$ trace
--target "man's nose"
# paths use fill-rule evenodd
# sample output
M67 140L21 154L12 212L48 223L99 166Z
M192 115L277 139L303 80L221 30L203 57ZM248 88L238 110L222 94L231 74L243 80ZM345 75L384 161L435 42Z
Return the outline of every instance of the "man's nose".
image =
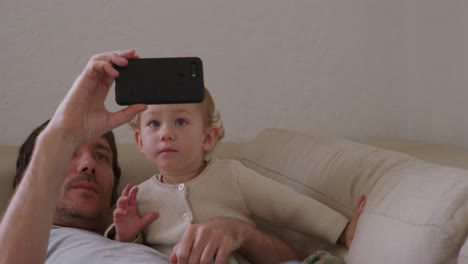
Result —
M82 154L79 161L78 172L83 173L91 174L95 174L96 161L95 160L92 154Z

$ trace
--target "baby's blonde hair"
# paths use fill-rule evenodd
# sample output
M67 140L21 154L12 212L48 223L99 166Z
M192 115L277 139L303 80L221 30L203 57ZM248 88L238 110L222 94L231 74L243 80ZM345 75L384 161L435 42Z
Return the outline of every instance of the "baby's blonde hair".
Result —
M217 141L220 141L224 137L225 131L222 123L221 116L219 112L216 108L213 98L207 88L204 88L204 97L203 101L199 103L201 108L201 111L205 129L212 127L218 127L219 133ZM130 127L134 130L140 130L141 113L139 113L133 120L129 122Z

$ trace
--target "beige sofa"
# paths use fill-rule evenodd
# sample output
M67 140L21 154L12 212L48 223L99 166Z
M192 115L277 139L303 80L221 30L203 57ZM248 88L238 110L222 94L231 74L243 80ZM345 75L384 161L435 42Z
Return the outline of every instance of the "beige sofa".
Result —
M468 152L463 150L414 142L389 140L369 140L365 142L373 146L349 140L279 129L267 129L250 142L230 143L220 143L213 156L239 159L245 165L268 177L294 188L298 191L322 202L349 217L351 217L353 205L359 194L363 193L368 195L368 201L358 226L354 241L349 252L340 246L329 245L325 242L315 238L305 237L296 233L269 226L258 218L258 225L262 228L276 233L303 252L321 249L328 250L344 257L348 263L425 263L468 263L468 169ZM133 145L119 145L121 165L123 169L122 183L140 183L155 171L146 163ZM11 184L17 147L0 146L0 210L4 209L11 194ZM396 151L404 151L409 155Z

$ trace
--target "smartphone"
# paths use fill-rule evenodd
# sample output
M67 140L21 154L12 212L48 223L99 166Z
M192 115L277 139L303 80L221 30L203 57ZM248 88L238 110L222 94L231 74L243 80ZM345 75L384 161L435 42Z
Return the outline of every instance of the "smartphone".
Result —
M204 97L204 85L202 60L197 57L175 57L173 58L150 58L130 59L127 66L121 67L114 65L119 74L115 81L115 99L118 105L129 105L141 103L146 104L165 104L188 103L198 103L202 101Z

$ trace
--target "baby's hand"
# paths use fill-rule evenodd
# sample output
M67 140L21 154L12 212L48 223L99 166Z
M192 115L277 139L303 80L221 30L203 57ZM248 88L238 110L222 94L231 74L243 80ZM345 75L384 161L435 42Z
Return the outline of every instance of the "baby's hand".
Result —
M115 240L123 242L132 242L142 229L147 225L158 217L158 213L152 212L147 214L142 217L139 216L137 212L137 202L136 198L138 190L138 187L131 188L131 184L127 184L124 189L120 198L118 199L116 208L113 214L113 220L115 225L116 233Z
M363 211L366 201L366 196L363 194L361 194L358 199L357 203L356 203L353 216L351 220L348 224L347 226L340 237L340 241L349 249L349 248L354 237L355 232L357 224L361 214Z

